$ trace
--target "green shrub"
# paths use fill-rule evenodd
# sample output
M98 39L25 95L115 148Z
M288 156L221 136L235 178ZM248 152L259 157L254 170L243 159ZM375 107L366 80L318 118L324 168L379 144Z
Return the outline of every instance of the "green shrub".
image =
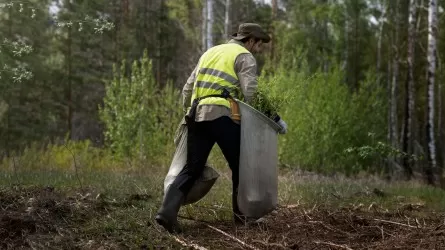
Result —
M260 93L272 99L271 103L263 103L258 108L265 108L279 109L280 116L288 123L288 133L280 137L279 153L282 164L303 169L327 173L338 172L350 174L365 170L379 171L379 158L363 158L358 154L345 149L372 144L376 140L384 141L386 133L386 102L383 88L378 86L374 74L369 73L366 80L362 82L359 91L352 93L344 82L344 73L337 65L333 65L328 73L320 70L311 75L303 58L297 56L298 60L287 59L275 68L266 67L263 78L272 84L264 84ZM368 136L369 132L373 134L372 138Z
M152 74L152 65L145 50L143 58L139 61L135 61L132 66L130 76L126 75L125 61L123 62L119 72L115 68L113 72L113 81L106 83L106 93L103 107L100 107L100 116L106 127L105 134L107 143L115 154L120 157L127 157L138 156L141 160L145 160L151 163L161 163L171 157L174 149L173 140L173 135L181 118L182 113L180 103L179 91L173 87L170 82L163 88L158 87Z
M4 158L0 165L2 169L9 171L27 172L32 171L60 171L69 173L76 171L80 171L107 170L112 171L118 169L122 169L124 164L113 157L110 151L106 149L94 147L89 140L83 141L68 141L63 144L50 144L45 146L35 143L26 148L18 154L14 154Z

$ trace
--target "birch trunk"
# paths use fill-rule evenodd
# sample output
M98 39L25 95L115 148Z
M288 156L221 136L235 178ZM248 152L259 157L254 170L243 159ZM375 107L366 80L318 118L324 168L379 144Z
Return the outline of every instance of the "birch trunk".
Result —
M441 138L443 130L442 125L442 107L443 103L442 96L442 83L439 83L438 88L438 120L437 125L438 123L438 134L439 138Z
M428 13L428 50L427 59L428 63L427 78L427 87L428 85L427 98L428 102L427 109L427 113L428 117L427 122L427 139L428 165L425 172L428 184L434 185L434 171L437 165L436 160L436 149L434 127L434 117L435 119L434 105L435 89L434 91L436 69L437 53L436 55L437 43L437 0L429 0Z
M443 108L442 110L443 100L442 87L442 83L440 82L438 86L438 137L437 137L439 141L438 144L438 163L440 171L441 181L441 187L445 189L445 178L444 174L445 162L445 145L444 143L445 139L442 124Z
M387 9L387 8L384 4L380 7L382 7L382 14L379 21L379 31L377 49L377 63L376 68L379 73L382 71L381 68L381 52L383 36L383 28L385 21Z
M72 26L68 26L67 39L67 53L66 57L67 73L67 82L68 86L66 92L67 90L66 96L67 94L67 121L68 137L71 141L73 138L73 127L72 123L73 117L73 111L72 90ZM70 1L66 1L65 3L69 12L71 17L71 3Z
M274 62L275 56L275 35L274 37L275 31L275 22L277 18L278 4L278 0L272 0L272 32L270 46L270 57L272 61L273 62Z
M226 0L225 7L225 14L224 31L226 38L228 38L230 37L231 29L231 21L230 17L231 5L231 0Z
M391 118L390 119L391 133L390 138L391 136L391 143L394 148L399 148L398 143L398 125L397 112L398 110L397 105L397 101L399 68L399 53L398 49L399 43L399 34L400 16L399 5L397 0L395 11L396 11L395 16L396 21L395 22L394 42L393 44L394 56L392 64L392 77L391 86L390 109L390 114ZM396 158L394 158L393 161L396 161Z
M206 51L207 47L207 42L206 37L207 39L206 33L207 29L207 0L205 0L205 1L202 8L202 28L201 32L202 42L202 50L203 52Z
M408 48L407 57L408 67L407 82L405 86L407 95L405 105L405 117L403 139L403 152L406 152L409 156L413 152L412 148L413 120L414 116L415 96L414 67L415 53L416 31L416 15L417 9L416 0L410 0L409 7L409 16L408 39ZM403 165L407 179L410 180L413 174L412 166L410 162L408 157L403 157Z
M213 6L214 0L207 0L207 31L206 35L207 43L207 49L213 47L213 27L214 19Z
M391 77L392 79L391 63L388 63L387 66L387 87L387 95L389 102L389 106L391 106L391 90L390 92L391 86ZM391 130L391 113L389 109L388 108L387 117L387 140L390 144L392 140L391 135L392 135ZM392 160L389 156L386 160L387 160L385 167L386 167L385 173L389 176L388 177L389 179L392 175ZM392 49L391 48L391 44L388 44L388 50Z

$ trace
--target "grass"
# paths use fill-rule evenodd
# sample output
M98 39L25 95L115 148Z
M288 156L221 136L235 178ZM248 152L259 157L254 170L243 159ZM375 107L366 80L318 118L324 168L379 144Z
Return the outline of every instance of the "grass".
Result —
M100 247L114 249L156 249L160 248L169 249L176 248L180 246L175 240L154 222L154 217L161 202L163 187L163 179L168 170L166 167L147 167L140 165L127 170L113 167L113 171L81 169L77 172L70 170L21 169L19 165L13 170L3 170L0 174L0 201L3 211L11 212L2 216L16 217L19 212L31 208L46 220L33 219L46 226L38 226L36 233L28 235L25 240L20 237L4 246L12 248L23 246L39 249L96 249ZM428 216L433 213L445 210L445 191L413 182L388 183L376 178L349 179L344 177L328 177L282 169L279 178L279 206L296 206L305 211L317 207L332 210L346 208L352 211L390 213L411 210L411 216ZM230 173L218 149L212 153L210 163L222 174L212 189L199 203L180 208L181 222L190 232L197 226L196 221L203 221L217 225L230 223L231 217L231 188ZM46 187L54 188L54 195L48 198L48 194L42 191ZM29 199L44 200L36 205L29 205ZM187 239L193 241L200 237L191 235ZM8 206L15 206L14 210L9 210Z

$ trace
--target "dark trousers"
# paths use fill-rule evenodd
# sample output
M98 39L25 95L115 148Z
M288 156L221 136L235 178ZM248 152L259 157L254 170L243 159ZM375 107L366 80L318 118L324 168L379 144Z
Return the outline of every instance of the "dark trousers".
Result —
M201 175L209 155L215 143L217 143L229 165L232 172L233 195L236 195L239 181L239 169L240 147L240 125L236 123L229 117L225 116L211 121L197 122L193 129L188 129L187 148L187 164L179 174L173 183L173 185L182 191L186 195L189 191L197 179ZM236 203L236 196L231 198L234 199Z

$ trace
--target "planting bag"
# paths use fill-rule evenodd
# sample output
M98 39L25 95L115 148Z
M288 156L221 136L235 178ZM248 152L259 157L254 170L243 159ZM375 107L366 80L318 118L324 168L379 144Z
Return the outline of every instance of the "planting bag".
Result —
M187 163L187 133L188 129L183 118L176 132L174 143L176 147L176 150L168 172L165 178L164 183L164 194L165 194L170 184L172 184L176 177L181 171ZM192 188L185 198L185 199L182 205L185 205L197 202L205 196L210 190L218 178L219 176L218 172L214 169L206 164L203 172L201 176L197 179Z
M262 113L242 101L237 100L240 109L241 119L240 165L239 170L238 205L241 212L248 217L257 219L262 217L275 209L277 205L278 189L278 132L281 128L279 125Z

